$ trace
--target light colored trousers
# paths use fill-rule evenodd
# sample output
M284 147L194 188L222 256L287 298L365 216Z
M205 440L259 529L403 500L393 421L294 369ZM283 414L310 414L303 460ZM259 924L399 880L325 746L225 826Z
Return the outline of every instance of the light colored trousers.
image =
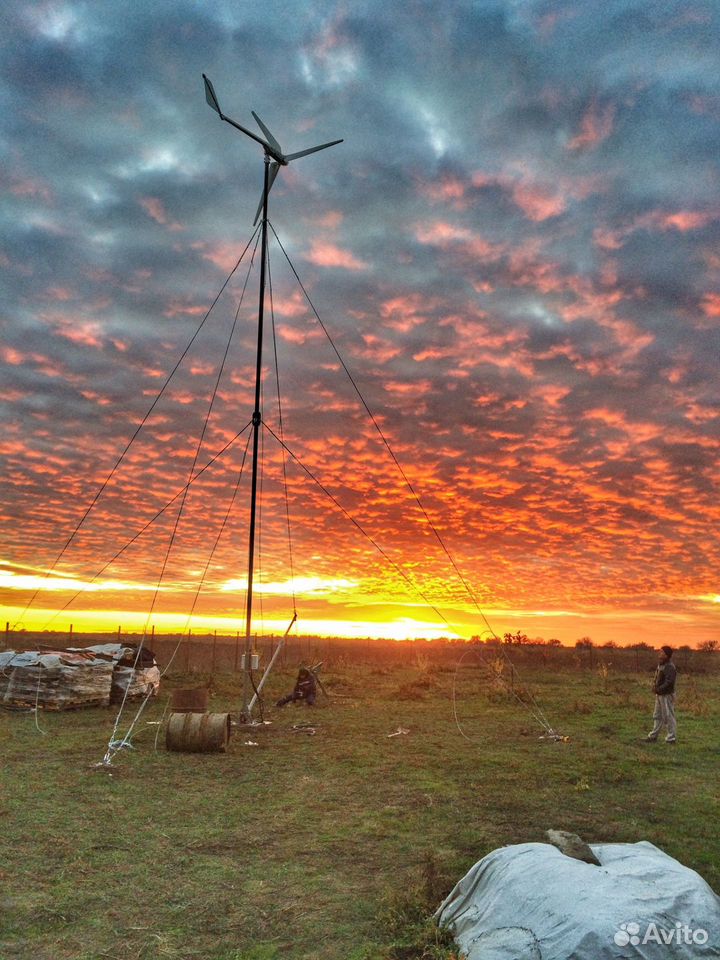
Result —
M664 725L667 731L666 741L674 741L676 738L676 723L674 703L675 698L673 693L666 695L656 695L656 701L653 716L654 726L651 732L648 736L649 739L656 739Z

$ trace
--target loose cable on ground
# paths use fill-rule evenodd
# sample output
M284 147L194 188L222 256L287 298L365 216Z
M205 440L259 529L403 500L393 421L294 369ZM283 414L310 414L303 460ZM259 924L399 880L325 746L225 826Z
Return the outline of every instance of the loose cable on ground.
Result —
M557 737L554 731L542 714L537 712L533 707L520 697L502 674L484 661L481 651L473 646L464 651L457 662L453 676L452 692L451 696L454 720L459 733L470 742L477 743L481 741L469 737L464 731L457 712L457 681L461 664L467 656L475 654L478 658L478 663L487 669L494 679L502 683L510 694L530 713L533 718L543 729L548 737L553 738Z
M39 698L40 685L41 679L41 674L39 670L38 675L38 680L37 685L34 712L34 717L35 725L39 733L46 736L47 731L43 730L40 726L38 720Z

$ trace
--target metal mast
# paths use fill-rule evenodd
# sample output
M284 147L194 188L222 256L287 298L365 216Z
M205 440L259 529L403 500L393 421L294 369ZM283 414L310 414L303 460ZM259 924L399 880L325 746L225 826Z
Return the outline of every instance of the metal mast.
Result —
M266 139L261 138L222 113L211 81L203 73L206 101L222 119L261 145L264 151L264 175L263 192L254 223L262 214L261 233L261 256L258 313L258 329L254 409L252 417L252 438L253 444L249 531L247 599L243 680L243 700L242 717L249 721L254 701L252 678L252 623L253 589L257 504L257 490L259 435L262 422L261 398L263 333L266 275L267 247L268 197L280 167L285 166L291 161L342 142L338 139L288 155L283 154L281 146L260 118L253 111L253 116Z

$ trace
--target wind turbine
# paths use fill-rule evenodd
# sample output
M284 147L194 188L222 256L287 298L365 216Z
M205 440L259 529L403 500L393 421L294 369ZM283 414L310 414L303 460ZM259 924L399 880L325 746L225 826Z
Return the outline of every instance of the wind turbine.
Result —
M220 108L218 99L211 82L207 76L203 74L207 103L222 119L262 146L264 151L264 183L262 196L254 222L255 225L262 212L260 282L258 313L258 332L254 411L252 416L253 444L248 563L248 574L242 716L250 722L253 702L251 698L252 676L251 637L257 490L259 430L262 421L261 404L262 354L267 246L267 223L268 195L281 166L286 166L292 161L343 142L342 139L325 143L291 154L284 154L280 145L267 127L253 110L253 116L265 137L264 139L225 115Z
M255 112L251 111L254 118L267 139L263 139L227 116L222 111L212 83L207 76L203 74L205 89L206 101L218 114L220 118L248 136L262 146L265 152L266 161L270 167L267 182L253 223L256 224L263 210L265 200L277 176L280 166L286 166L292 161L341 143L342 139L332 141L290 154L283 154L281 146L266 125Z

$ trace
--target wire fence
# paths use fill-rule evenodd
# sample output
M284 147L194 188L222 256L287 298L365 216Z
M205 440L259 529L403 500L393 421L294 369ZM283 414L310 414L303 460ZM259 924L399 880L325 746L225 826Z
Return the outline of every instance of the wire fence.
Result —
M286 640L277 660L278 667L290 667L322 661L328 667L350 664L377 666L400 666L422 663L430 668L441 669L451 667L468 647L467 643L447 640L423 641L399 641L368 638L330 638L299 635L291 635ZM649 647L577 647L524 644L503 644L503 650L509 655L511 684L516 670L527 680L532 680L532 672L551 669L601 672L605 667L615 672L646 674L653 671L657 663L657 651ZM144 643L155 655L159 666L163 670L174 656L170 672L176 674L241 672L245 635L196 630L189 634L159 634L152 628ZM72 627L67 631L37 632L10 629L9 623L1 636L5 649L22 650L64 649L113 642L138 643L142 636L138 633L127 632L120 626L114 633L76 633ZM674 661L681 673L703 673L720 672L720 653L678 647L674 655ZM253 638L253 648L260 656L261 668L270 661L282 637L264 635ZM477 643L477 649L491 659L500 652L496 646Z

